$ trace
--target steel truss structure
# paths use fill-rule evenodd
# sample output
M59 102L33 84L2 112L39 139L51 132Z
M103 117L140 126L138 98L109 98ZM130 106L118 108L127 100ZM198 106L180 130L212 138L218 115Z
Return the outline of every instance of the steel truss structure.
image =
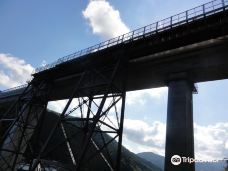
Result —
M93 67L92 69L85 69L76 81L71 97L65 102L65 106L61 114L57 113L52 115L47 110L48 101L53 83L50 81L36 81L36 78L33 79L13 107L5 114L5 119L9 113L15 110L16 116L6 132L1 142L0 161L0 170L4 171L19 170L29 170L33 171L41 169L46 170L53 168L60 170L97 170L101 169L105 170L120 171L123 126L126 91L125 87L127 66L126 62L119 59L114 62L112 66ZM122 79L116 85L116 75L121 75ZM49 116L52 120L47 120Z
M1 140L0 163L0 170L4 171L13 170L17 170L16 168L21 161L23 160L25 151L28 147L32 151L33 151L31 143L29 141L34 132L41 117L45 114L47 105L47 99L48 89L47 85L43 82L39 83L32 81L27 87L23 93L19 98L16 103L12 105L12 106L5 114L2 119L5 120L8 116L12 117L12 112L15 117Z

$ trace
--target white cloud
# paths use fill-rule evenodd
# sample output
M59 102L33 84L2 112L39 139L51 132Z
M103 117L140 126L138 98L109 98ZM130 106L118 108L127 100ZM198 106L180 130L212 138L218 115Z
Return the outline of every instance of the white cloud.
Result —
M0 86L2 86L6 88L9 88L21 85L27 83L25 82L31 78L31 74L34 69L31 65L27 63L23 60L13 56L9 54L2 54L4 53L0 54Z
M67 102L67 100L60 100L56 101L52 101L48 102L48 109L49 109L58 113L62 113L63 110Z
M89 21L89 25L91 26L93 33L103 37L108 38L116 37L122 34L129 32L129 28L124 24L120 16L120 14L118 10L114 9L114 7L110 5L110 3L104 0L91 0L86 8L82 13L85 18Z
M157 121L154 122L150 125L147 123L143 121L139 120L125 119L124 124L124 138L125 138L129 141L131 141L139 145L140 148L134 149L136 148L132 147L127 145L124 145L134 152L138 153L139 152L144 152L140 150L143 150L152 151L162 155L164 155L164 148L166 127L164 123Z
M228 139L225 144L225 149L227 149L228 151Z
M134 105L138 103L142 105L145 104L146 100L146 98L144 97L148 96L152 98L160 99L166 95L167 93L168 88L167 87L163 87L161 88L157 88L141 90L135 91L127 92L126 97L127 100L126 101L127 105Z
M228 150L226 146L226 144L228 140L228 123L217 123L213 125L203 126L201 126L197 124L194 124L194 128L195 144L196 157L200 158L209 159L220 159L228 156Z
M49 109L58 113L62 113L62 112L68 101L67 98L66 100L50 101L48 103L48 109ZM76 98L74 99L73 99L71 103L66 112L67 115L68 113L69 112L73 109L73 108L78 107L79 103L78 104L78 99ZM74 116L80 117L81 111L80 113L80 108L76 109L78 110L74 110L74 112L69 115ZM87 108L85 109L86 105L84 105L83 108L83 110L88 110L87 109Z
M125 119L124 126L124 142L127 142L124 145L132 151L136 153L142 152L149 151L160 154L160 155L164 155L165 143L166 128L166 124L161 122L155 121L150 125L144 121L138 120ZM221 159L228 156L228 123L218 123L211 125L205 126L201 126L195 123L194 125L195 147L195 157L198 159L210 160L213 159Z
M9 54L6 54L0 53L0 86L4 87L5 88L10 88L18 86L25 84L27 80L31 79L31 74L34 69L34 67L26 62L26 61L21 59L17 57L15 57ZM66 103L63 99L63 101L50 102L48 108L57 112L61 112Z
M83 103L82 100L84 100L87 102L83 104L85 105L81 105L81 108L79 107L79 103L78 98L74 98L68 108L66 112L66 114L70 114L70 116L72 116L81 117L81 114L85 115L83 117L86 117L86 113L88 109L88 102L89 104L88 98L84 97L83 99L81 98L80 97L80 102L81 104ZM68 101L67 98L66 100L50 101L48 103L48 109L49 109L58 113L62 113L62 112ZM97 108L93 108L95 107L92 105L91 109L94 114L97 110ZM81 112L82 109L82 114ZM75 110L72 110L73 109Z

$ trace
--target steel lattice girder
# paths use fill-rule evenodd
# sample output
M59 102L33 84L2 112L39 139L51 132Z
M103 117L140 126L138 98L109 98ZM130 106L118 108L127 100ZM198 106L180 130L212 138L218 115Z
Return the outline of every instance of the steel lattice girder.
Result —
M51 158L56 151L61 148L65 149L68 153L71 163L67 163L69 169L70 168L80 170L88 168L90 166L97 165L99 162L109 170L120 170L120 160L122 139L123 123L125 99L125 86L126 74L124 74L126 70L126 65L123 65L119 60L114 66L111 76L103 75L99 72L99 69L87 70L82 74L80 80L77 84L72 92L72 96L68 101L62 113L55 115L56 119L49 130L45 130L45 119L46 115L42 115L46 109L47 102L43 96L42 98L42 102L37 101L38 97L41 97L42 90L36 88L32 85L29 85L28 91L24 94L24 99L20 98L17 103L20 108L15 121L11 126L6 136L9 139L13 135L14 135L20 138L18 140L13 139L7 140L6 137L1 149L1 157L0 162L5 163L1 165L1 170L13 170L17 168L29 167L30 170L34 170L38 167L47 167L47 163L53 162L55 158ZM103 81L101 86L106 90L104 94L97 95L90 95L87 97L83 97L73 98L83 90L83 86L87 85L91 87L96 87L100 85L93 84L93 81L88 82L88 77L91 80L99 80L103 79ZM118 86L113 84L117 72L121 72L123 76L123 84ZM6 142L10 143L14 150L8 151L4 149L7 143ZM61 141L53 144L53 139L55 139L56 135L61 136ZM48 132L48 136L46 137L45 141L41 141L44 131ZM44 93L47 100L48 90L44 88ZM10 153L12 157L6 158L4 153ZM20 145L15 146L15 141ZM14 127L19 128L16 132ZM119 93L111 93L113 92L117 92L117 89ZM42 87L42 83L38 86ZM29 133L28 129L32 130ZM99 94L99 92L94 93ZM113 141L118 139L118 141Z
M12 170L16 170L19 163L24 160L24 154L26 149L28 148L33 151L29 141L35 130L41 116L45 113L46 109L47 101L47 97L46 97L48 90L45 84L41 83L37 84L34 80L33 82L31 82L15 104L8 112L12 111L16 112L15 114L16 118L13 121L4 135L1 141L0 162L0 169L8 171ZM3 117L7 118L7 114Z

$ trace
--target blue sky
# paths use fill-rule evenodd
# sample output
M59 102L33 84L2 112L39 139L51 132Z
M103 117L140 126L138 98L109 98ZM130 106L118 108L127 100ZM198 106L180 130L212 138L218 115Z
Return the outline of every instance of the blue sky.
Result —
M81 0L77 1L73 0L41 0L37 1L33 0L25 0L21 1L13 0L0 0L0 89L3 89L22 84L27 80L32 70L44 63L50 63L66 55L98 43L115 35L146 25L207 2L207 0L144 0L140 1L136 0L118 0ZM199 90L199 94L194 95L194 115L196 143L195 144L196 152L199 157L204 157L219 158L227 157L228 151L228 116L227 112L228 100L228 80L204 83L198 83ZM151 151L164 154L164 145L167 99L167 87L162 89L146 90L135 92L131 92L127 94L126 114L124 145L134 152ZM206 150L200 146L208 146ZM137 125L138 129L133 128L133 125ZM209 139L212 144L207 144ZM104 18L104 11L107 10ZM136 144L138 148L134 148Z
M16 56L24 59L35 67L39 66L42 62L42 60L46 60L48 62L52 62L58 58L73 52L97 43L102 40L99 36L95 36L92 34L87 22L83 17L82 10L86 8L88 1L86 0L81 1L69 0L65 1L59 0L41 0L37 1L33 0L25 0L21 1L11 0L1 0L0 5L0 13L1 29L0 36L1 40L0 45L0 52L5 53L10 53ZM171 1L147 0L140 1L136 0L125 0L124 3L120 0L109 1L115 8L119 10L123 21L130 29L134 29L146 25L155 21L161 19L206 2L205 0L195 0L190 2L187 0L183 1L173 0Z

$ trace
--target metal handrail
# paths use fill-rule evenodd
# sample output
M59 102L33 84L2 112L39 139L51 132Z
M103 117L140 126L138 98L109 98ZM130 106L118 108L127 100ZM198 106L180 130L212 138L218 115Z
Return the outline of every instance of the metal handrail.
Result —
M130 41L133 41L141 39L175 27L200 19L219 12L224 11L228 9L228 0L214 0L212 1L207 3L196 7L186 11L180 13L164 19L148 25L137 29L119 36L108 40L87 48L76 52L58 59L58 60L52 63L35 69L34 73L37 73L53 68L58 65L63 63L68 62L76 58L96 52L122 43L126 43ZM26 87L27 84L20 86L9 89L3 91L1 92L6 92Z
M9 92L12 91L16 90L27 87L28 84L25 84L18 86L4 90L0 92L1 93Z
M119 44L124 43L131 41L133 41L147 37L162 31L167 30L180 25L191 22L197 19L198 19L226 10L228 6L228 0L214 0L212 1L207 3L196 7L178 14L172 16L151 24L132 31L119 36L100 43L98 44L74 53L63 57L52 63L35 69L35 73L38 73L52 68L56 66L65 62L68 62L73 59L86 55L105 49Z

